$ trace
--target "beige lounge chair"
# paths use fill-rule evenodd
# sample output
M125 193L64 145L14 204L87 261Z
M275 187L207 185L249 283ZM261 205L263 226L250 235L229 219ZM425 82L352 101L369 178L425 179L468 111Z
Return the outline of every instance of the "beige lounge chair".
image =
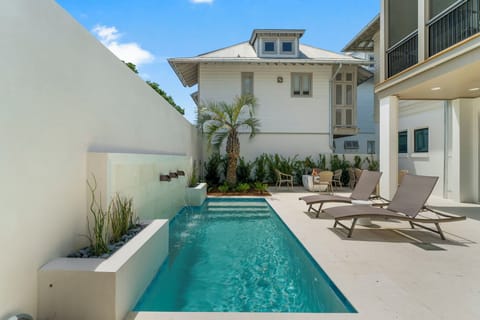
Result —
M293 190L293 175L288 174L280 172L278 169L274 169L277 179L276 185L277 189L284 183L286 184L286 186L290 185L290 186Z
M326 209L323 211L335 219L334 229L338 224L348 231L348 237L351 237L356 223L359 218L384 219L391 219L408 221L412 229L416 226L439 234L442 240L446 240L440 227L440 223L458 221L467 219L463 216L456 216L436 211L425 206L425 204L431 193L439 177L410 175L408 174L403 177L402 182L392 200L385 209L368 205L343 206ZM352 226L348 227L339 221L344 220L352 220ZM431 212L431 216L424 216L418 213L427 211ZM436 230L426 226L422 224L435 224Z
M332 187L337 187L341 188L343 185L342 181L341 181L343 170L341 169L339 169L334 171L332 182Z
M377 171L371 171L365 170L350 196L349 197L333 195L315 195L305 196L298 199L300 200L304 200L308 206L308 213L312 210L317 213L316 218L319 214L322 210L322 207L324 203L332 202L349 203L353 200L368 200L376 195L372 195L381 177L382 173ZM316 204L321 204L317 210L312 206Z

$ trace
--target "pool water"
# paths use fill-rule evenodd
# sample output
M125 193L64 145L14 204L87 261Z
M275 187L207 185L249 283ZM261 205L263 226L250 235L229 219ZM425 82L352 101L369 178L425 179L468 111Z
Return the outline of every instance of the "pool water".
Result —
M208 199L203 206L194 208L184 208L170 223L170 231L169 256L136 305L133 311L228 312L301 312L310 313L333 312L356 312L351 305L283 223L264 199Z

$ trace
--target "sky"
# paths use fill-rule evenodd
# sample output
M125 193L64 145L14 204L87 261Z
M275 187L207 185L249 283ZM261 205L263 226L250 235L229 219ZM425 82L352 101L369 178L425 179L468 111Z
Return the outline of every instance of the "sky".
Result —
M190 57L240 43L249 40L253 29L305 29L305 33L301 39L301 43L328 50L339 52L379 12L380 0L145 0L56 0L59 4L119 58L127 62L135 63L141 77L145 80L157 82L163 90L173 97L176 103L185 109L185 118L194 123L196 106L189 95L198 89L184 87L167 61L167 58Z

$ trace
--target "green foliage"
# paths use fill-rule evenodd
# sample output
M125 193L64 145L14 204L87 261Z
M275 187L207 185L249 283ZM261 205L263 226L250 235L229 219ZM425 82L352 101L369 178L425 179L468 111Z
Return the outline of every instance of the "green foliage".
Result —
M198 124L202 129L206 136L210 145L218 150L226 139L226 154L228 158L228 164L226 172L226 180L231 187L237 184L237 162L240 156L239 130L249 130L251 138L255 136L259 129L260 124L259 120L254 117L254 111L257 104L256 98L251 95L243 95L235 98L233 102L229 104L225 102L210 102L201 106L198 115Z
M218 190L223 193L224 193L228 192L230 188L228 184L225 182L224 184L218 187Z
M255 178L254 180L261 182L262 182L266 181L267 177L266 167L267 163L267 156L266 154L262 154L256 158L254 162L255 170Z
M250 161L246 161L243 157L239 157L239 162L237 168L237 179L239 183L249 183L252 181L251 177L254 164Z
M275 153L274 155L267 155L266 159L268 170L268 177L269 182L274 183L276 182L277 178L274 170L277 169L283 173L289 174L293 174L296 168L296 163L298 155L296 155L292 158L288 157L284 157Z
M354 161L354 168L358 168L361 169L361 166L363 162L360 156L356 155L355 154Z
M254 183L254 190L260 193L261 194L265 193L267 191L268 185L263 183L259 181L258 181Z
M188 175L188 181L187 179L188 187L192 188L197 186L198 182L197 170L195 165L193 165L191 174Z
M205 171L205 180L209 186L213 186L211 187L218 186L220 183L221 178L220 171L220 166L224 164L222 158L218 152L214 152L210 157L204 165Z
M316 164L316 168L318 168L322 170L326 170L327 169L326 166L326 156L321 154L319 154L319 159L317 163Z
M138 74L139 73L137 68L136 65L130 62L128 62L122 61L136 74Z
M147 80L146 83L154 90L159 94L173 107L181 114L183 115L185 114L185 110L181 107L176 104L172 97L168 95L165 91L160 88L158 83L150 81ZM139 73L137 68L135 64L128 62L123 61L135 74Z
M374 159L373 155L372 154L372 158L366 157L364 161L366 161L368 164L368 170L373 171L379 171L379 161Z
M122 197L117 193L113 198L110 205L111 211L110 209L111 219L110 217L111 225L111 229L112 233L111 240L114 242L118 242L121 238L134 224L133 198L128 198Z
M341 180L344 185L347 185L349 181L348 170L348 169L351 165L349 161L345 160L345 155L342 155L342 159L341 160L337 154L333 154L331 157L330 162L330 167L331 171L336 171L334 170L342 169L342 175Z
M93 175L93 187L87 179L87 183L91 196L91 202L89 206L89 210L91 215L93 219L93 229L90 225L91 222L89 217L87 215L87 224L89 236L87 237L89 238L93 253L97 256L100 256L104 254L109 252L108 244L109 240L108 228L110 217L110 205L106 212L101 205L101 196L99 202L96 201L95 190L96 192L97 184L95 177Z
M236 190L238 192L247 192L251 188L249 184L247 183L241 183L237 185Z
M146 83L154 90L159 94L172 106L181 114L184 115L185 113L185 109L176 104L172 97L165 92L165 91L160 88L158 83L147 80Z

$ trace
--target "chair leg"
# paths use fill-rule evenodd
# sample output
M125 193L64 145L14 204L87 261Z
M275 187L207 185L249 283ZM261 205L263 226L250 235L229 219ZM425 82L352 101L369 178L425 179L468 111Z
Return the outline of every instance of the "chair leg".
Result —
M358 218L354 218L352 222L352 224L350 228L349 232L347 236L349 238L351 238L354 228L357 222Z
M318 209L319 210L314 210L317 212L316 217L317 219L319 216L319 215L321 212L323 204L323 203L324 202L320 203L320 205Z

